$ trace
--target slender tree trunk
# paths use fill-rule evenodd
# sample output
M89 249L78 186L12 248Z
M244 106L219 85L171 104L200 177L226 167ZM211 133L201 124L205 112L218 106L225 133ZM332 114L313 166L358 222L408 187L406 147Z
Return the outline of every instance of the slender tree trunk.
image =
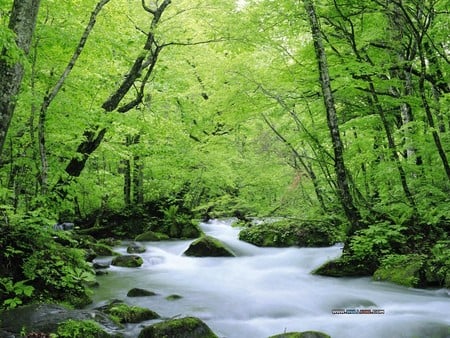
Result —
M337 115L331 85L326 55L322 40L322 35L319 22L316 13L314 5L312 0L302 0L306 10L313 39L315 52L317 60L323 98L327 114L327 122L331 137L334 153L334 165L337 182L337 192L346 216L350 224L349 235L351 235L360 228L360 222L361 218L358 210L355 206L350 190L348 177L343 155L343 147L340 135Z
M311 163L305 161L303 157L295 148L276 128L263 113L263 118L266 123L269 127L275 134L281 142L287 146L292 153L294 157L296 163L292 166L297 172L306 173L311 180L313 184L316 196L321 206L322 210L326 212L327 208L325 204L317 178L317 177L312 167Z
M124 199L125 207L130 207L131 205L131 162L128 158L124 160L123 159L124 171Z
M9 64L7 56L7 50L2 50L0 60L0 157L2 153L6 137L15 108L24 72L23 61L16 61L12 64ZM30 48L33 36L40 4L40 0L15 0L13 6L8 27L16 34L16 41L17 45L23 52L25 56L28 55Z
M133 159L134 166L133 175L133 202L137 205L142 205L144 202L143 178L143 163L140 157L141 156L136 155Z

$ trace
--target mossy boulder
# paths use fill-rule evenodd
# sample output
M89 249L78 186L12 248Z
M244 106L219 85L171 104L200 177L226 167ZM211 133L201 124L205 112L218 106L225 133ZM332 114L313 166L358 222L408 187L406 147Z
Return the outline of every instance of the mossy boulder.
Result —
M146 249L144 246L137 243L133 243L129 245L128 245L127 249L127 253L131 254L138 253L136 254L143 253L147 250Z
M135 241L157 241L168 240L170 237L167 235L163 233L155 231L147 231L143 233L136 236Z
M137 306L133 306L126 304L122 302L113 302L106 306L102 308L102 311L107 314L114 318L119 322L123 324L128 323L139 323L147 320L158 319L160 318L159 314L147 308Z
M386 281L409 287L422 287L425 283L423 267L424 267L426 256L417 254L410 254L408 255L387 255L381 262L381 266L373 273L373 279L379 281Z
M331 338L330 336L324 333L316 331L305 331L303 332L291 332L274 335L269 337L270 338Z
M132 288L134 289L130 289L127 294L127 297L141 297L150 296L154 296L157 294L154 292L149 290L138 288Z
M288 247L292 246L307 247L321 247L333 245L338 241L338 233L335 226L327 223L306 223L301 221L291 220L282 220L274 222L265 222L247 227L241 230L239 234L239 239L261 247Z
M345 255L333 260L329 261L325 263L313 271L312 273L318 275L333 277L352 277L371 276L377 268L376 262L370 262L359 260L351 256L345 256Z
M108 332L113 332L121 329L116 323L112 321L110 317L98 310L88 310L68 309L60 305L52 304L31 304L0 312L0 321L3 330L15 334L18 338L24 330L27 332L36 332L53 333L57 331L59 326L69 321L82 321L93 320L104 330ZM78 323L77 325L83 325Z
M178 338L217 338L218 336L201 320L195 317L184 317L186 318L174 319L162 322L146 327L140 332L138 338L159 338L163 337Z
M169 301L173 301L178 300L184 298L180 295L176 294L172 294L165 297L165 299Z
M233 257L236 255L222 243L217 239L213 237L205 235L199 238L190 244L189 248L183 254L187 256L202 257Z
M111 265L123 267L139 267L143 264L143 260L140 256L136 255L121 255L123 256L118 256L113 259L111 263Z
M187 218L183 217L178 217L172 221L167 221L152 225L150 230L154 232L162 233L170 238L181 239L191 239L196 238L202 235L202 231L197 223Z
M117 255L110 246L105 244L99 243L94 243L90 245L90 248L94 251L97 256L112 256Z

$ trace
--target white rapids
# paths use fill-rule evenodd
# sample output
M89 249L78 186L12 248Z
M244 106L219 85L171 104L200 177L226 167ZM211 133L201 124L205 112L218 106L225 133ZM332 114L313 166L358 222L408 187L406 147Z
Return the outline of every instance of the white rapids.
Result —
M238 240L239 229L230 226L232 220L214 220L200 225L205 233L219 239L235 252L238 257L228 258L201 258L187 257L182 254L192 241L144 242L148 250L141 255L145 263L139 268L127 268L111 267L107 275L98 277L100 287L95 291L93 308L112 299L121 299L130 304L149 308L164 317L194 316L203 320L219 337L236 338L264 338L284 332L316 330L329 334L333 338L347 338L351 337L368 338L394 337L399 338L450 337L450 293L448 289L432 290L410 289L386 283L373 281L369 278L330 278L311 275L311 271L323 263L342 254L339 245L326 248L260 248ZM156 292L158 296L130 298L125 295L132 288L142 288ZM136 337L141 329L141 325L129 325L125 336ZM169 301L165 297L173 294L182 295L181 299ZM118 252L126 253L126 245L116 248ZM334 310L346 310L345 314L336 314ZM149 325L155 321L150 321L141 324Z

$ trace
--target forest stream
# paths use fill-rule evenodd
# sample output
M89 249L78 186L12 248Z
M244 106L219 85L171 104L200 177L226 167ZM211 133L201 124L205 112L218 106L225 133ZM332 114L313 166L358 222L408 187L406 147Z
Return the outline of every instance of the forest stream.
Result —
M174 317L195 316L203 320L219 337L236 338L263 338L285 332L317 330L328 334L333 338L358 337L362 338L395 337L448 337L450 321L450 293L448 289L432 290L410 289L386 283L373 281L369 278L330 278L311 275L311 271L326 261L340 255L342 247L338 245L326 248L260 248L238 240L239 229L230 226L232 220L215 220L200 224L204 232L219 239L235 252L238 257L230 258L200 258L188 257L181 255L192 241L144 242L148 250L141 255L145 263L139 268L124 268L111 266L107 275L98 276L100 287L95 291L93 308L105 304L108 300L119 299L131 304L149 308L164 317ZM132 288L142 288L156 292L157 296L130 298L125 295ZM142 325L152 324L153 320L140 324L127 326L126 337L137 337ZM117 252L126 253L127 243L115 248ZM176 300L167 300L166 297L175 294L183 297Z

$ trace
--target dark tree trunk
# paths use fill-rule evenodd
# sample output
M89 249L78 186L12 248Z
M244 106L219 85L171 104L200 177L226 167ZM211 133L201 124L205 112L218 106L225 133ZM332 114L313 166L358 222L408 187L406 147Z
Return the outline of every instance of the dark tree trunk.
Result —
M334 165L337 182L337 195L340 200L346 216L350 224L349 235L350 235L360 228L360 215L358 210L355 206L350 190L348 177L343 155L343 147L340 135L337 115L335 107L334 98L332 93L331 84L325 49L323 45L320 26L312 0L302 0L306 10L313 39L315 52L318 64L318 68L320 75L320 81L323 98L327 114L327 122L331 137L334 153Z
M21 61L16 61L12 64L10 64L7 56L8 50L1 50L0 65L0 156L1 156L6 137L15 108L24 72L24 68ZM24 53L24 55L28 55L30 48L33 36L40 4L40 0L15 0L13 6L8 27L16 34L16 41L17 45Z
M124 171L124 199L125 207L130 207L131 205L131 161L128 159L124 160L123 159Z
M134 164L133 177L133 202L137 205L142 205L144 202L143 178L143 163L140 157L141 156L134 156L133 160Z

